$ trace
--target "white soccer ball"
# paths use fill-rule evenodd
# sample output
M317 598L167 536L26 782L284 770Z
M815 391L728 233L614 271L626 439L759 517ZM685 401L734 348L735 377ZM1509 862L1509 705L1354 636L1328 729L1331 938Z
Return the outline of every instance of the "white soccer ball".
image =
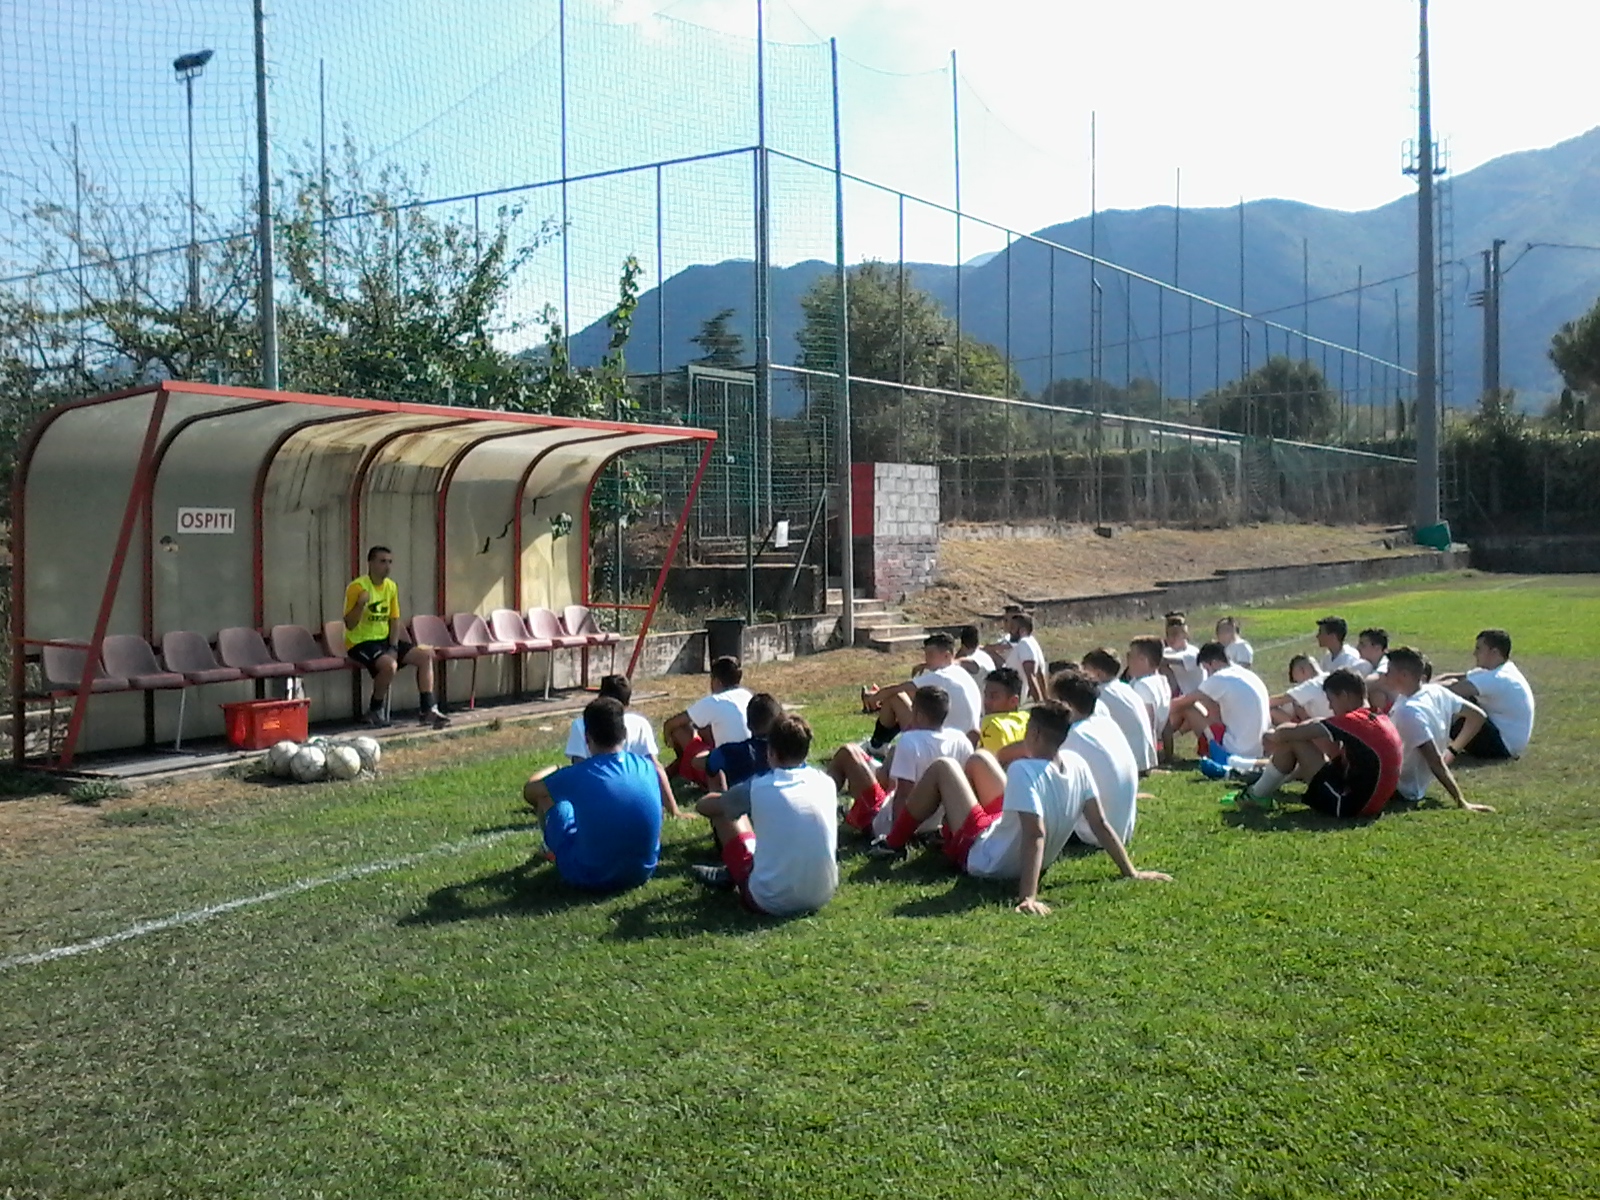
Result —
M290 767L292 776L297 782L306 783L322 780L325 772L327 757L321 748L309 744L300 748L292 758Z
M348 744L355 749L360 757L361 765L364 770L375 771L381 759L381 749L378 740L369 736L363 735L351 738Z
M334 780L350 780L360 774L362 767L361 758L358 751L352 746L340 743L332 746L326 751L326 769L327 777Z
M268 751L265 757L265 765L270 774L284 779L290 775L290 762L300 748L299 744L291 740L284 740L273 745Z

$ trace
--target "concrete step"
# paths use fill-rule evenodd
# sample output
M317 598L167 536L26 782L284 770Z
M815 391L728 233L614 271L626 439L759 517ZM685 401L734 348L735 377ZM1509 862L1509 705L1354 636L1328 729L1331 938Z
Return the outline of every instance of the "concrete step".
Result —
M887 653L900 653L909 654L920 650L925 636L925 632L917 631L907 634L897 634L886 636L870 636L871 631L858 629L856 646L872 649Z
M857 628L865 630L872 638L905 637L927 638L926 627L912 624L903 619L897 622L883 621L858 622Z

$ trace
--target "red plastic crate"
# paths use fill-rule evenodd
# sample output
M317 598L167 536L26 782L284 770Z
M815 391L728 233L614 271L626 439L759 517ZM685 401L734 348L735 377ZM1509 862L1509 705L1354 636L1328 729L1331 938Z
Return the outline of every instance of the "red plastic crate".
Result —
M220 704L225 716L227 741L238 749L256 750L265 749L282 740L301 742L307 740L310 701L305 699L289 700L266 700Z

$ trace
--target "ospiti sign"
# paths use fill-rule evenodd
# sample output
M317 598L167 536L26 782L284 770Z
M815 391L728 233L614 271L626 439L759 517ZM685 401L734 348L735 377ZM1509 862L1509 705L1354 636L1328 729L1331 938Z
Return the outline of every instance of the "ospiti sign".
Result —
M177 512L178 530L179 534L233 534L235 530L235 508L179 508Z

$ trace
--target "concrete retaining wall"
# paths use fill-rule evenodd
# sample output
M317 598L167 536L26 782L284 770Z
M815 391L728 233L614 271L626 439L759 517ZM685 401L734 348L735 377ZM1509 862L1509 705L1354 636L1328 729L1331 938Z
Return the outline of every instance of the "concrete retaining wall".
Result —
M1589 535L1491 535L1472 538L1471 542L1473 565L1483 570L1531 574L1600 573L1600 537Z
M1208 578L1162 582L1152 589L1083 597L1022 599L1042 624L1089 623L1102 620L1158 616L1167 611L1246 603L1308 594L1348 585L1467 568L1470 554L1465 549L1446 552L1426 552L1401 556L1271 568L1228 569Z

